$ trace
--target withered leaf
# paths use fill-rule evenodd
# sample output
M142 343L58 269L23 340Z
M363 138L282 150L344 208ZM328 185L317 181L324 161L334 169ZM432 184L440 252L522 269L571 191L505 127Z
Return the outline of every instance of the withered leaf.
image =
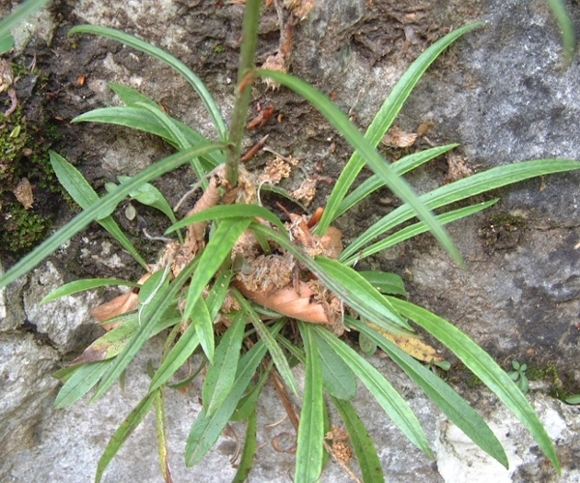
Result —
M237 281L233 283L245 297L265 307L273 310L283 315L308 322L327 324L331 323L326 314L323 306L319 303L312 303L310 298L316 295L310 287L305 283L301 281L297 283L296 288L291 284L285 287L264 292L255 292L247 289L242 282Z
M428 363L440 362L444 360L443 358L437 350L417 337L409 337L402 335L395 335L372 323L368 323L368 325L392 342L415 359Z

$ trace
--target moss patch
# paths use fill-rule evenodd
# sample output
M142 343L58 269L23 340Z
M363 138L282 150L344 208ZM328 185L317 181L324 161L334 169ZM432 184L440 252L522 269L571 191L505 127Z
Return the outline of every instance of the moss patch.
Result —
M0 115L0 252L13 257L20 257L45 238L63 200L63 193L50 164L48 153L48 149L58 136L56 129L45 112L42 104L44 84L38 80L41 76L36 73L32 74L19 66L13 69L20 74L13 87L17 93L18 107L6 117ZM25 178L29 183L29 203L23 202L17 195L19 185ZM0 97L0 109L2 113L10 107L11 101L7 92L1 92ZM35 84L31 95L27 96L24 91L19 91L19 85L26 85Z

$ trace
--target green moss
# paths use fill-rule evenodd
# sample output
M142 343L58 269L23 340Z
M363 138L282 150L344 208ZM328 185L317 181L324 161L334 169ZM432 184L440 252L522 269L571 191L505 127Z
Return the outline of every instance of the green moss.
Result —
M491 221L492 225L498 228L500 227L508 231L524 230L527 225L527 220L523 216L519 215L514 215L507 213L501 213L492 216Z
M63 201L63 191L52 169L48 153L48 149L59 136L55 126L49 122L41 104L35 102L29 105L25 100L7 117L0 122L0 239L1 245L0 250L20 255L31 249L44 238L52 223L52 218L57 210L50 208ZM32 187L33 207L27 210L15 199L14 190L23 178L28 179ZM27 70L14 65L13 69L17 75L31 75ZM9 107L10 101L6 93L1 93L0 104ZM29 110L36 110L30 119L41 119L41 122L30 123L25 113Z
M580 386L572 373L562 372L553 362L543 364L538 364L530 363L526 374L530 380L537 381L542 381L549 384L548 394L552 397L562 400L564 400L570 396L579 392Z
M29 250L44 238L48 230L52 226L52 221L26 210L17 202L13 202L4 207L5 214L2 229L0 232L0 242L4 248L14 253L18 254Z

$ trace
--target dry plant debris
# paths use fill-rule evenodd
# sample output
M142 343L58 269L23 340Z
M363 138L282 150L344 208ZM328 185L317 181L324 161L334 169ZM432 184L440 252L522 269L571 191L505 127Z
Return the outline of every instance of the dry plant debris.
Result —
M24 176L13 190L13 194L14 194L18 202L20 202L26 210L33 208L34 199L31 185L29 180Z
M388 146L399 148L406 148L412 146L415 142L417 138L417 133L409 133L404 131L398 127L394 126L386 133L382 140L382 143Z
M443 183L447 184L452 182L472 175L474 171L471 167L468 166L465 158L458 154L451 152L447 153L448 172Z

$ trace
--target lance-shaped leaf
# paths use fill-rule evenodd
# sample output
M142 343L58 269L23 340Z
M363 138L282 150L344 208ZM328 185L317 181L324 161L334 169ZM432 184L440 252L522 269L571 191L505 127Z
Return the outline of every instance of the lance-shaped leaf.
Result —
M95 483L100 483L105 469L133 431L142 421L153 405L157 397L157 393L155 392L146 396L131 412L115 432L98 462L95 478Z
M558 472L560 472L560 465L552 442L537 415L521 391L508 375L489 355L466 335L447 321L424 309L408 302L391 298L393 305L403 314L417 323L448 347L483 383L487 385L528 429L546 456L552 463Z
M406 353L363 322L347 316L346 322L349 326L356 329L379 345L421 388L430 399L469 437L481 448L507 468L508 462L504 449L499 441L478 413L452 388L427 368L410 357Z
M204 382L202 393L204 405L207 414L210 415L221 405L228 395L234 383L241 351L241 347L245 330L246 320L246 315L241 311L235 318L233 323L223 335L215 352L213 362L209 365Z
M200 461L216 442L235 410L257 368L268 350L262 341L258 341L253 348L240 359L235 381L227 398L212 415L208 415L203 408L192 427L186 443L185 457L187 466L192 466ZM276 324L271 330L275 333L280 330L282 324Z
M313 335L313 326L299 321L299 327L303 342L306 356L304 391L297 438L295 481L300 482L313 482L318 480L322 470L324 430L323 407L323 384L320 358Z
M374 444L364 424L361 420L351 402L332 397L332 401L345 425L349 435L361 472L362 478L364 483L381 483L385 482L384 475L378 455Z
M51 164L59 181L66 190L79 206L85 210L99 201L99 196L76 168L60 155L51 152L50 156ZM145 268L147 268L147 264L122 230L110 215L117 206L112 204L107 211L100 212L97 221Z
M376 399L387 414L409 440L431 458L432 454L425 434L418 420L406 402L380 373L360 355L325 329L312 325L313 330L331 346L336 353L340 355Z

